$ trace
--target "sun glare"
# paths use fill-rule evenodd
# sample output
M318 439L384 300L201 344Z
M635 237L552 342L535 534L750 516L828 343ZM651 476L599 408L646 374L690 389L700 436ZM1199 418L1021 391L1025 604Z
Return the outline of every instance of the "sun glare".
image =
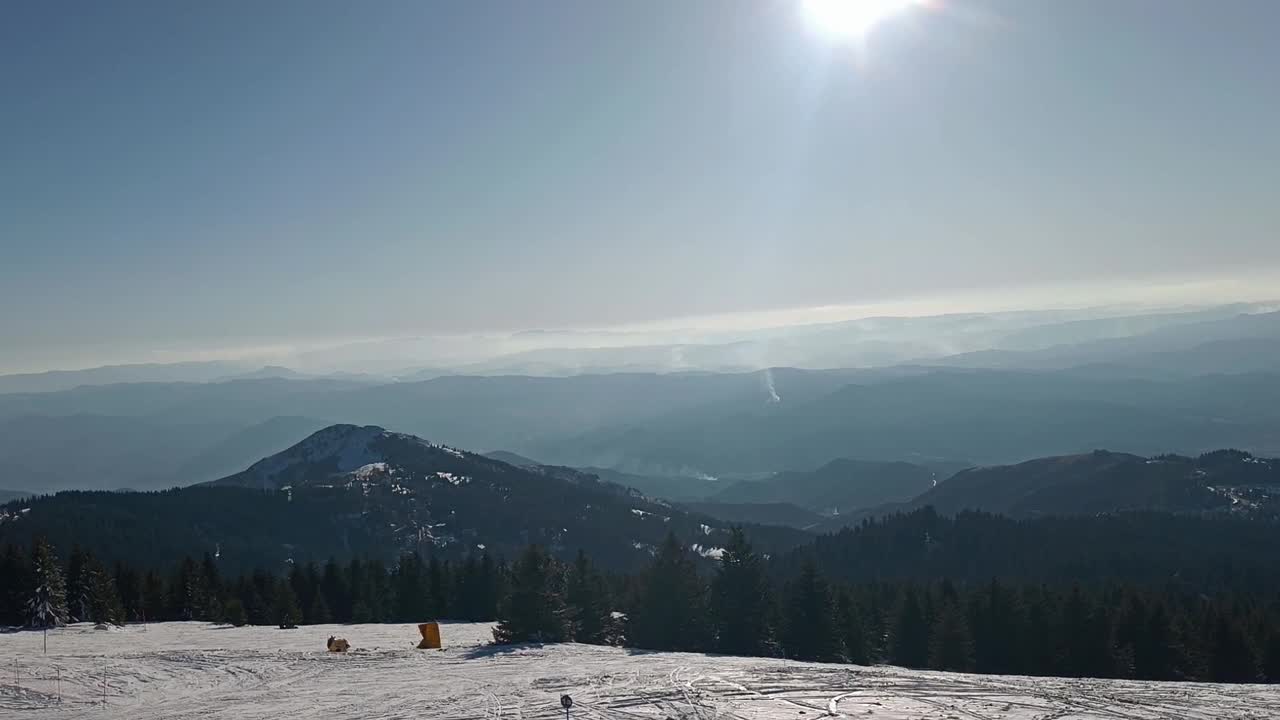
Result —
M910 6L917 4L920 0L803 0L805 11L811 21L825 32L848 37L860 37L866 35L877 23Z

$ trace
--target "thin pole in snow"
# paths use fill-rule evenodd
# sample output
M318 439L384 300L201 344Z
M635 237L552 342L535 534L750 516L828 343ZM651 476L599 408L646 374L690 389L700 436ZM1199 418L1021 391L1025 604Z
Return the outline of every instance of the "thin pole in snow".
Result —
M58 701L60 704L62 700L61 687L61 680L60 667L56 668L57 678L57 695Z

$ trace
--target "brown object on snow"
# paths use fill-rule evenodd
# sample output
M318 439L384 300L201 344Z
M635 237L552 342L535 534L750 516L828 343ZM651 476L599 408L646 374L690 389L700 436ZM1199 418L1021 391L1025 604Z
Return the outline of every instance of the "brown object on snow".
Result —
M326 644L327 648L330 652L347 652L351 646L347 640L330 636Z
M417 625L422 637L421 642L417 645L417 649L442 649L441 635L438 623L434 622L430 622Z

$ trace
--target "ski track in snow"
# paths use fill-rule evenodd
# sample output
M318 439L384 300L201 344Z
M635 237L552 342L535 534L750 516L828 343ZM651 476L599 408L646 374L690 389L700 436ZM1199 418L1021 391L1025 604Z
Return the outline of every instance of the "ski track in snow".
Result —
M197 718L441 718L447 720L552 719L563 717L558 698L568 692L575 700L572 718L626 720L751 720L853 718L876 720L1131 720L1280 718L1280 688L1260 685L1221 685L985 676L803 663L779 660L636 651L571 644L501 648L488 646L491 625L444 623L445 652L413 650L419 636L413 625L328 625L283 631L272 628L237 628L199 623L165 623L103 631L81 624L49 632L49 654L42 654L42 634L30 630L0 635L0 717L172 719ZM330 634L349 639L354 649L346 655L326 653L323 643Z

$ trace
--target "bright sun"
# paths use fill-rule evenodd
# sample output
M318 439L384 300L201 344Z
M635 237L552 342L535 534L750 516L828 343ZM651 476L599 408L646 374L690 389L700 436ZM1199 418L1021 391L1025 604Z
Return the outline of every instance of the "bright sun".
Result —
M919 2L919 0L803 0L805 10L810 19L826 32L851 37L860 37L866 35L877 23L893 14Z

